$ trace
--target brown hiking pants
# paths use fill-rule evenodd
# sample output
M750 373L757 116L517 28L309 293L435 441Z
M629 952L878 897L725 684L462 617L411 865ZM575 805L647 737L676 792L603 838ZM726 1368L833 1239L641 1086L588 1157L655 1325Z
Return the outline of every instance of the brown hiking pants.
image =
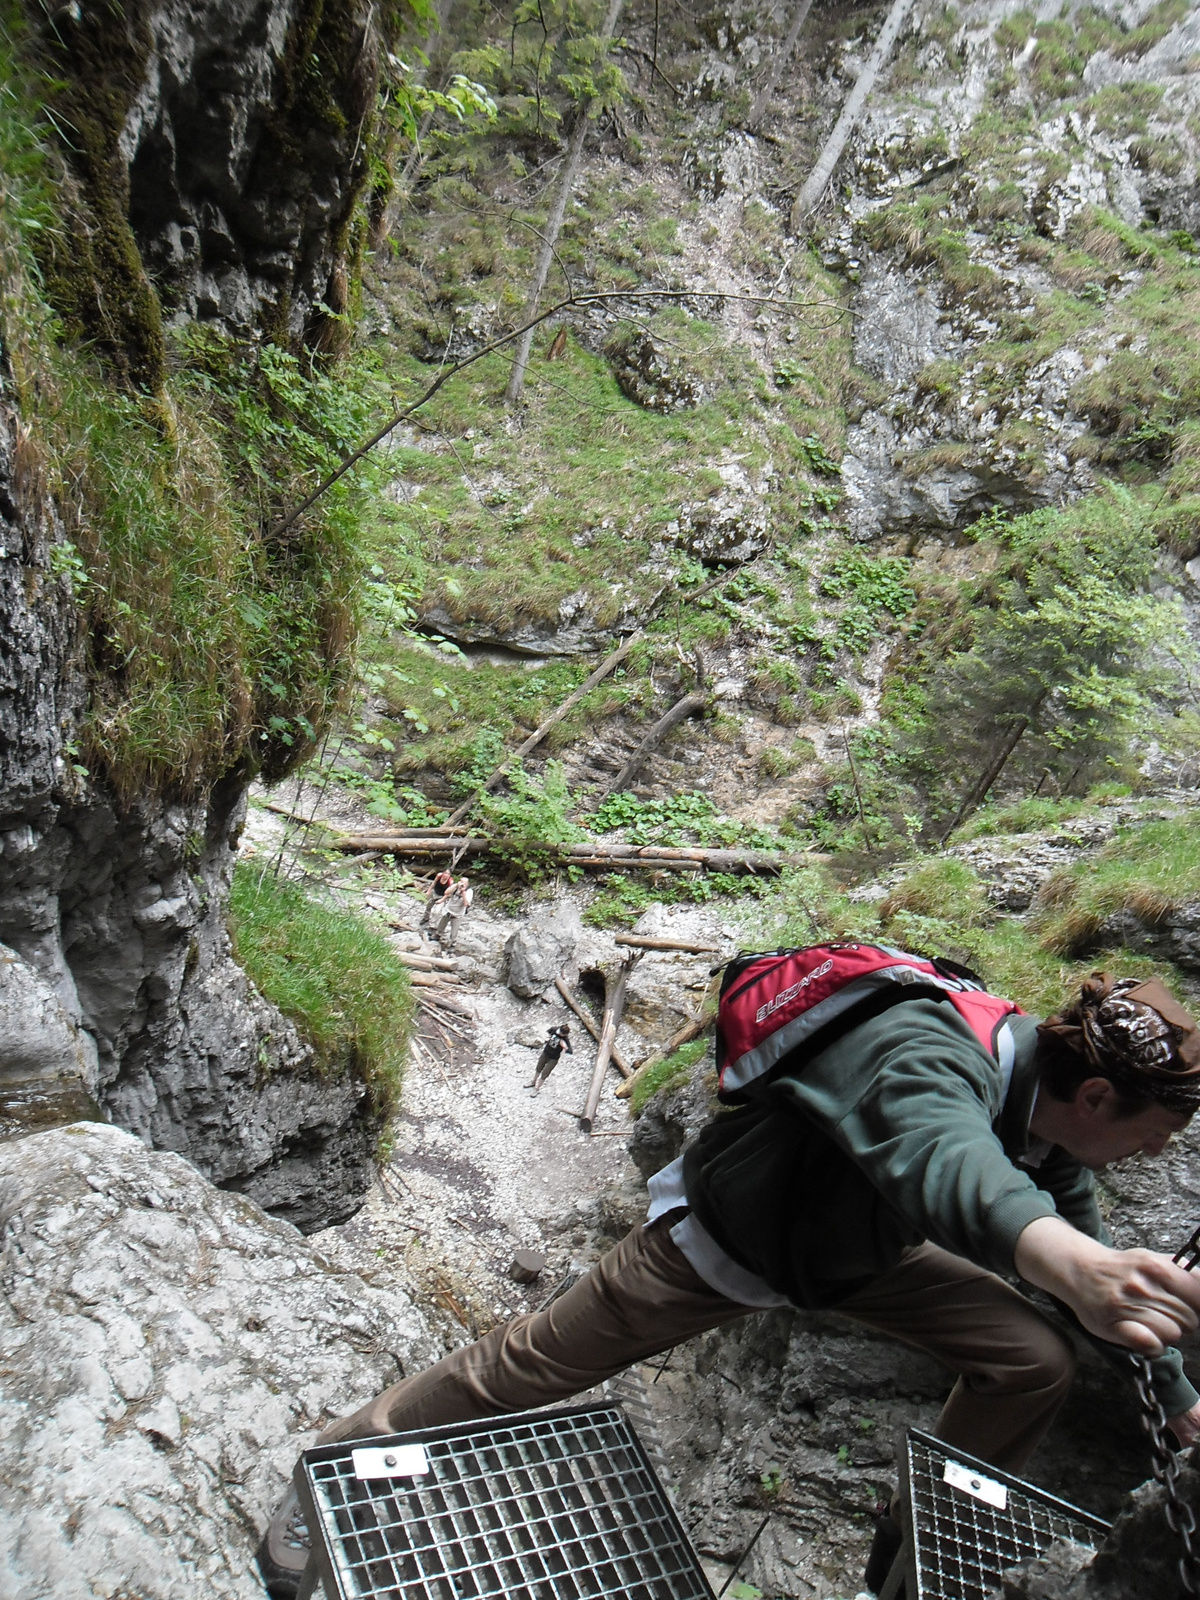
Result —
M519 1316L388 1391L323 1432L320 1443L401 1432L540 1407L591 1388L627 1367L698 1334L753 1312L708 1288L669 1236L680 1213L671 1213L635 1229L574 1286L542 1311ZM906 1252L896 1267L838 1306L837 1311L930 1354L959 1375L935 1426L938 1437L1005 1470L1019 1470L1045 1433L1072 1380L1075 1364L1072 1346L1024 1298L998 1277L927 1242Z

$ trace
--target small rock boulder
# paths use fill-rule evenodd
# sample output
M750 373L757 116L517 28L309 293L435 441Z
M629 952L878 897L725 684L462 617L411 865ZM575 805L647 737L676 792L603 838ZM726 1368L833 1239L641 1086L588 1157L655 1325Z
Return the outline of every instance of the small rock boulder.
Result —
M570 970L582 929L580 914L568 903L546 916L533 915L509 937L504 946L503 980L512 992L522 999L533 999L542 995L559 976L572 976Z
M628 398L646 408L665 414L695 407L703 397L703 388L695 376L645 330L618 333L605 347L618 385Z

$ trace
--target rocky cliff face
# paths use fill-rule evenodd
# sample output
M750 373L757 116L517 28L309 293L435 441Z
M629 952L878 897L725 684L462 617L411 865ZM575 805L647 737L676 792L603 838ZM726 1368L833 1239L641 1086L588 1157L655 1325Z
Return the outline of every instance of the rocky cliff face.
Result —
M87 693L86 659L60 525L4 376L0 384L0 943L6 946L0 1078L12 1127L45 1121L57 1096L77 1114L80 1095L93 1095L105 1115L155 1146L181 1151L217 1183L242 1190L307 1229L350 1215L370 1185L377 1126L361 1084L349 1071L316 1079L310 1052L282 1016L261 1001L231 958L224 911L244 807L245 780L235 768L189 803L150 794L121 806L72 754ZM79 136L64 150L63 202L78 223L65 260L65 231L46 246L45 286L70 331L91 336L119 375L153 389L165 359L164 316L206 320L237 336L321 340L319 304L343 308L349 219L365 169L364 120L373 107L377 51L367 6L214 2L77 9L30 22L29 50L53 69L55 107ZM62 1049L32 1058L11 1018L34 988ZM65 1058L81 1051L79 1073Z
M63 148L70 175L64 196L76 213L72 242L48 240L45 255L49 289L71 327L95 340L116 368L144 387L158 388L164 368L163 318L212 322L243 338L267 332L280 343L319 339L347 304L347 255L353 205L367 172L379 43L373 8L350 0L324 5L305 0L215 0L194 4L142 2L131 6L66 7L49 16L31 7L32 44L56 84L52 97L61 124L75 131Z
M180 1600L200 1594L227 1600L262 1600L253 1552L299 1453L329 1421L437 1354L421 1319L402 1294L369 1288L359 1278L329 1269L289 1226L266 1217L253 1203L215 1190L177 1155L148 1151L132 1136L110 1127L78 1125L0 1145L0 1334L10 1363L0 1424L0 1472L8 1488L0 1514L0 1541L6 1554L0 1593L29 1600L92 1600L97 1595L137 1594L143 1600Z
M216 785L204 802L185 804L152 799L124 809L74 768L71 732L84 695L68 581L54 574L55 515L28 473L21 479L20 424L9 408L0 415L0 544L0 732L0 944L7 946L0 999L0 1083L17 1126L26 1100L35 1124L48 1114L46 1095L92 1093L107 1116L157 1147L178 1150L218 1183L237 1188L307 1229L350 1215L370 1185L376 1126L362 1084L348 1072L317 1080L309 1051L286 1020L256 994L231 956L225 918L229 881L244 810L244 784L235 777ZM31 1053L26 1038L34 990L56 1046Z

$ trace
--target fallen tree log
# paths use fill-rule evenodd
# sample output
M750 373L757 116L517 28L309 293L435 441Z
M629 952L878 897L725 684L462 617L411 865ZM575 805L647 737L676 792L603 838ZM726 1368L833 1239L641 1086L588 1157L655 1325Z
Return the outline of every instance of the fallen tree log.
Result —
M791 211L792 232L801 233L822 197L838 161L872 91L878 76L891 59L892 52L912 8L913 0L894 0L871 54L846 98L841 113Z
M708 703L708 697L704 693L692 692L675 703L652 727L622 767L613 782L603 794L601 800L628 787L663 740L677 725L691 716L703 713Z
M568 987L561 978L555 978L555 986L560 995L594 1040L599 1043L600 1031L594 1020L578 1003L572 995ZM624 1079L632 1076L632 1069L614 1042L612 1049L612 1059Z
M619 946L625 946L653 951L675 951L691 953L717 953L719 947L706 944L698 944L685 941L665 939L635 934L616 935L614 941Z
M479 790L453 812L446 823L448 827L461 823L473 808L481 794L492 789L514 763L520 760L540 743L547 733L571 711L585 696L626 659L641 638L639 633L627 639L600 664L587 679L558 706L521 745L492 772Z
M567 845L545 844L544 851L564 865L602 868L608 870L678 870L699 869L731 873L778 873L784 866L808 864L828 858L822 854L748 851L717 847L682 848L652 845L644 846L588 841ZM537 846L499 836L475 836L455 840L394 834L350 834L334 840L333 847L346 852L380 852L420 859L439 859L449 856L524 853Z
M409 981L414 987L443 989L452 986L458 987L458 980L447 973L428 972L409 969Z
M457 961L451 958L429 956L409 951L393 950L395 957L406 967L419 972L442 972L453 973L457 971Z
M640 953L634 952L624 958L613 986L607 990L604 1013L594 1070L585 1105L579 1124L582 1132L591 1133L606 1071L623 1014L626 988L629 977L640 957Z

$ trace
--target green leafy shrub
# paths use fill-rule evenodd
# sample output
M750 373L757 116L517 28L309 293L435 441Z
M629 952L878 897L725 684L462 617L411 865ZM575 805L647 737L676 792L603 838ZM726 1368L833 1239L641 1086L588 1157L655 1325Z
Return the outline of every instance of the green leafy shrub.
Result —
M835 635L829 642L830 649L845 648L861 655L878 640L880 620L889 617L899 620L907 615L914 605L916 596L908 580L909 562L899 557L873 558L853 549L838 556L819 582L822 593L847 602L837 622Z
M658 799L641 799L626 790L608 797L596 811L582 819L594 833L604 833L620 830L629 843L642 846L656 844L671 847L694 845L772 849L778 844L774 835L754 824L745 824L720 815L709 797L699 792L687 792Z
M276 877L243 861L235 869L230 902L230 928L236 957L263 996L289 1017L312 1047L319 1073L353 1072L367 1085L375 1114L386 1119L398 1106L414 1009L408 972L396 958L385 936L360 917L306 892L299 884Z
M477 818L502 842L496 853L527 881L536 881L558 863L554 847L581 839L585 836L568 815L572 801L561 762L548 762L541 779L537 781L518 764L507 773L507 792L481 794L476 806Z

